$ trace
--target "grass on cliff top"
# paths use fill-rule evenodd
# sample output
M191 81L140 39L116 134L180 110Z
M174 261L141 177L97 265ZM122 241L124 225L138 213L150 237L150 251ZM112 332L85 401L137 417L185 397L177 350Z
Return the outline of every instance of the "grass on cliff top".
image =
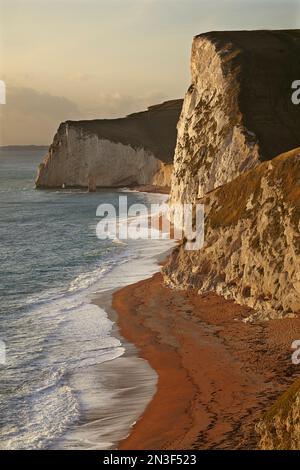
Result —
M276 416L280 416L283 420L287 417L296 398L296 397L300 392L300 379L297 379L288 389L287 391L282 394L265 414L263 417L263 421L267 424L270 424Z
M289 152L282 154L270 161L262 163L253 169L240 175L232 181L215 190L211 193L217 198L217 204L210 212L209 217L210 223L213 228L235 224L241 219L250 215L250 210L247 209L247 204L251 197L254 205L261 192L261 182L263 177L267 177L269 182L280 187L285 202L294 207L293 218L296 228L300 219L300 147Z

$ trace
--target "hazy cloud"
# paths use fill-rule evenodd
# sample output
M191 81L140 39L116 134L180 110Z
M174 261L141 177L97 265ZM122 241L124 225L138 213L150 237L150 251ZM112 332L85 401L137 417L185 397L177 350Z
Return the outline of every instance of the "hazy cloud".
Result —
M52 140L53 134L61 121L69 119L77 119L81 116L77 105L69 99L37 91L31 88L11 87L7 86L6 104L0 107L1 131L0 136L1 144L28 144L35 142L39 144L48 143Z
M160 103L168 99L167 95L162 92L151 92L141 96L137 95L138 96L125 95L116 91L115 93L103 93L96 96L94 102L90 105L82 107L82 113L85 119L104 118L113 118L125 116L131 113L141 111L146 109L151 105Z
M19 87L8 87L7 92L7 104L0 107L0 117L1 121L0 134L0 144L4 145L15 144L47 144L51 142L60 122L67 120L106 118L112 118L121 117L134 112L145 110L148 106L159 103L167 99L166 95L161 92L152 92L139 96L124 95L118 92L106 94L99 94L95 96L91 102L85 102L81 105L74 102L67 98L53 95L35 90L31 88Z
M7 101L6 112L19 112L42 115L46 113L48 117L59 118L62 116L71 116L78 113L78 108L76 104L70 100L64 97L56 96L46 93L40 92L30 88L8 87L7 88Z

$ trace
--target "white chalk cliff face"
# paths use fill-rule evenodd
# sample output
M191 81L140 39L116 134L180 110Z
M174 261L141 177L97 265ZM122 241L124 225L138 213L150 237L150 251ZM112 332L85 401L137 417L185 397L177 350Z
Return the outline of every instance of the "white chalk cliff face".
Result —
M192 82L186 94L180 119L178 125L178 136L175 154L171 198L173 202L193 202L199 197L233 179L241 173L254 167L262 161L267 160L300 145L299 123L300 119L300 108L291 103L291 85L296 76L300 76L300 64L298 59L300 51L300 31L242 31L240 32L217 32L202 34L194 38L191 57L191 74Z
M300 30L283 31L268 31L212 32L194 38L191 61L192 83L186 94L179 122L171 190L171 203L203 203L205 207L205 240L203 248L194 252L186 251L184 244L175 249L164 269L165 282L177 288L196 288L201 293L212 291L255 309L254 318L264 319L300 314L299 182L300 178L299 156L300 138L300 106L295 106L291 99L292 91L291 86L296 76L300 76ZM277 158L275 157L291 150L295 151Z
M213 291L222 296L254 309L245 321L262 321L287 317L299 317L300 307L300 107L293 104L291 98L293 81L300 76L300 30L269 31L212 32L194 38L191 61L192 83L186 94L179 123L171 191L172 203L202 203L205 211L204 244L200 250L187 251L184 241L173 251L163 269L165 283L177 289L194 289L200 294ZM259 446L263 449L300 449L300 381L298 380L269 410L258 424Z
M151 107L148 111L134 114L122 119L86 121L69 121L61 124L55 136L46 158L40 166L36 184L39 188L56 187L77 187L88 187L93 190L97 187L116 187L142 185L150 184L162 186L170 186L171 171L176 140L176 127L182 104L182 100L175 100Z
M50 150L47 158L42 167L38 180L38 186L60 187L64 184L69 187L76 186L86 187L93 178L97 187L109 187L131 185L142 185L152 181L162 164L152 153L142 148L135 149L129 145L112 142L106 139L101 139L96 135L87 135L65 123L60 129Z

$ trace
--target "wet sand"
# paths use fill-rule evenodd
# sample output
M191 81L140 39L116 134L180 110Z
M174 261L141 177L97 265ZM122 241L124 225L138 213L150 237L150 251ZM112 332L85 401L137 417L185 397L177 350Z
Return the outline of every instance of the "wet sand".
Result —
M256 449L255 424L261 415L290 383L300 374L300 367L291 364L291 343L300 337L300 319L275 320L255 325L242 322L252 310L227 301L213 293L201 297L194 292L175 291L163 286L161 274L156 274L151 278L126 287L114 293L112 307L118 314L118 323L121 335L136 345L141 357L147 360L158 375L158 383L155 395L127 438L119 443L118 449Z
M94 449L115 449L118 442L127 436L134 421L138 419L151 399L155 391L157 376L155 372L145 360L139 357L136 347L120 336L116 321L116 313L112 310L111 305L113 290L96 294L92 301L106 312L113 324L111 335L120 340L124 351L122 355L112 360L95 365L85 367L84 377L78 384L75 377L69 379L73 390L78 393L78 398L81 404L82 417L62 438L55 442L53 448L60 449L83 449L87 450ZM90 390L88 403L82 403L81 398L82 390Z

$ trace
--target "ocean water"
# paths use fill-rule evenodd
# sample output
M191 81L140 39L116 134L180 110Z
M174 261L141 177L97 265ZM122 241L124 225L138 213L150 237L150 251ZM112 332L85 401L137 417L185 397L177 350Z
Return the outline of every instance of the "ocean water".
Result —
M105 431L96 433L97 439L90 445L84 442L83 416L88 408L89 400L96 400L103 409L112 399L113 387L104 387L100 377L94 378L100 364L112 362L124 355L126 349L121 339L113 334L113 323L104 310L90 301L96 293L109 291L147 277L157 270L156 256L171 247L170 241L140 240L117 243L112 240L99 240L96 236L95 228L98 221L96 210L99 203L117 203L120 192L110 190L92 193L81 190L55 190L39 191L34 189L34 179L37 166L43 156L42 150L0 150L0 339L6 344L6 364L0 365L0 449L33 449L54 448L57 441L64 448L64 437L72 432L75 437L77 427L81 426L78 441L72 436L72 447L101 448L112 445L113 438L108 442L101 442L101 435L106 435ZM146 203L159 202L163 196L127 192L129 204L138 202ZM110 415L108 411L106 421L109 425ZM107 426L102 420L101 427Z

